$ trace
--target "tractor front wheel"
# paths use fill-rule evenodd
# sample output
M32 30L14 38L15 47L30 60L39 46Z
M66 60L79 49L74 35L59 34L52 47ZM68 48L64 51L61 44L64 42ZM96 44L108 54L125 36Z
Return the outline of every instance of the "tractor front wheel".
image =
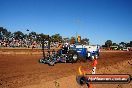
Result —
M39 59L39 63L43 63L43 59Z
M78 59L78 53L77 52L72 50L73 51L69 51L68 56L69 62L74 63L76 63Z

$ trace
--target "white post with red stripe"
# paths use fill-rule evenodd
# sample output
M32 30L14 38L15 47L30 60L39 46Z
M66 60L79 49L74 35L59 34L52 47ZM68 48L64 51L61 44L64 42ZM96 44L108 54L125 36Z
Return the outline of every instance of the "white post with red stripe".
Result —
M95 74L96 72L97 59L97 58L93 56L92 58L93 60L92 68L93 66L92 70L92 74Z

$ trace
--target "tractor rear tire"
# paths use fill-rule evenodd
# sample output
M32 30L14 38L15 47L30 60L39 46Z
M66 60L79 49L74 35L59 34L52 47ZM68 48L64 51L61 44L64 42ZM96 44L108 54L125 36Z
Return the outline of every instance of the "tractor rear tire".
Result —
M78 53L76 51L72 50L68 52L68 56L69 62L74 63L76 63L78 59Z

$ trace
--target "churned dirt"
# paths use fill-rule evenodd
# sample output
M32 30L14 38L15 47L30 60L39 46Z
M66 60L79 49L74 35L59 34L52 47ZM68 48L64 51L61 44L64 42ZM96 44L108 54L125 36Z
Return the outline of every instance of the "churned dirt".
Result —
M78 71L79 66L83 66L81 67L86 70L90 75L92 67L92 65L91 67L92 61L88 60L87 62L79 62L74 64L68 63L58 63L54 65L56 66L49 66L46 64L41 64L37 61L43 56L40 54L2 54L1 52L0 57L0 88L87 88L87 85L81 86L76 82L76 76L77 76L79 72ZM132 52L128 52L123 51L125 52L102 52L100 53L100 57L98 60L97 68L96 73L99 74L128 74L132 75ZM93 84L93 88L131 88L132 86L132 82L128 84Z

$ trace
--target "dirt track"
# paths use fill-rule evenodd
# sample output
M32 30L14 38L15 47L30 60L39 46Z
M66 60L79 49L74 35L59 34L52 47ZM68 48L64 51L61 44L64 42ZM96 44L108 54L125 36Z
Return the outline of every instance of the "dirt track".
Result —
M81 66L85 69L90 70L90 71L87 72L89 73L91 72L91 61L86 62L88 63L80 62L74 64L66 63L59 63L52 67L50 67L47 65L38 63L38 59L43 55L27 55L29 54L23 55L10 55L1 54L0 57L0 88L21 88L19 87L28 88L51 88L52 85L52 88L65 88L63 87L62 86L63 84L65 87L66 88L81 88L83 87L78 86L75 83L71 84L71 87L67 82L67 81L71 83L71 82L75 82L74 78L78 73L78 67ZM126 73L132 75L132 65L131 65L127 63L129 62L132 64L131 59L132 61L132 52L101 52L100 58L98 60L97 73L112 73L120 74ZM118 86L114 86L114 88L122 88L123 85L116 85ZM129 84L128 84L126 88L128 88L132 87L131 83ZM110 87L106 85L105 84L105 88L112 88L113 85ZM99 88L99 84L94 86L96 87L94 88ZM123 65L118 64L120 65L114 66L118 63L120 63ZM61 86L55 86L59 84ZM83 88L87 88L87 87L84 86ZM125 63L125 65L124 65L121 63ZM57 81L57 80L61 82L59 83ZM110 69L114 68L113 69L113 70ZM104 88L102 87L100 87L100 88ZM101 85L103 85L102 83ZM125 69L124 67L125 66ZM106 68L108 69L105 69ZM72 80L69 80L70 79ZM69 86L66 86L67 85Z

